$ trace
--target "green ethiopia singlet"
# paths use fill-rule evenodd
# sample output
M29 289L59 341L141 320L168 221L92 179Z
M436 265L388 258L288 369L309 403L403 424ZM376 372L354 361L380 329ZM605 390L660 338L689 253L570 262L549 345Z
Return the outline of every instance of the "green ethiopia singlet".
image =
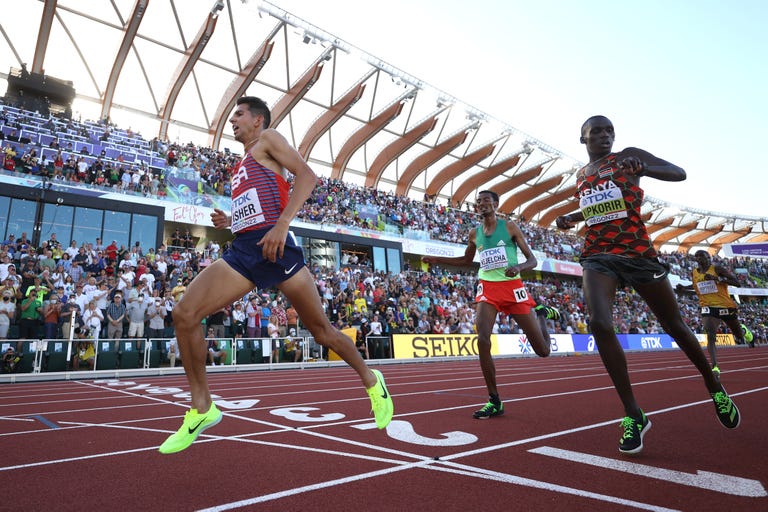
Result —
M480 259L480 268L478 276L481 280L498 282L512 280L520 276L511 278L506 276L505 272L508 267L517 265L517 247L508 232L506 222L497 221L496 230L489 236L484 235L482 225L476 228L476 244Z

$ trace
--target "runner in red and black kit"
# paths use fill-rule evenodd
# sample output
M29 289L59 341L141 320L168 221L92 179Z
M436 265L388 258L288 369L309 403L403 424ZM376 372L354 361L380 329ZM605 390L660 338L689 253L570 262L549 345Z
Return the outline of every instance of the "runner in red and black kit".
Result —
M626 416L622 422L622 435L619 448L622 453L635 454L643 450L643 436L650 429L651 423L636 402L628 375L626 357L614 330L613 309L617 286L630 285L642 296L667 333L672 336L701 374L714 402L719 420L726 428L736 428L740 421L739 411L713 373L696 337L683 320L672 288L667 277L668 269L659 260L641 218L640 210L644 194L639 185L640 176L646 176L665 181L682 181L687 177L684 170L641 149L627 148L617 153L611 152L615 136L613 124L605 116L593 116L582 125L580 140L586 147L590 162L577 173L578 212L559 217L556 222L560 229L569 229L582 220L587 226L581 261L583 269L583 289L590 315L590 326L603 362L624 406Z
M169 437L159 448L160 453L173 453L186 449L202 431L217 424L223 416L211 398L207 380L205 363L207 352L200 327L202 319L250 293L253 289L275 286L286 296L318 343L334 351L357 372L367 391L378 428L384 429L393 417L393 403L380 371L369 369L351 339L332 327L322 308L313 277L305 265L302 253L289 232L289 224L315 188L318 178L298 152L275 129L269 129L270 113L266 104L256 97L242 97L237 100L237 105L230 119L235 139L244 145L245 156L232 176L232 216L216 208L210 217L216 229L230 228L235 235L231 249L201 272L188 286L182 299L174 308L173 317L185 372L190 385L191 409L186 413L181 428ZM288 171L295 176L292 193L285 176Z

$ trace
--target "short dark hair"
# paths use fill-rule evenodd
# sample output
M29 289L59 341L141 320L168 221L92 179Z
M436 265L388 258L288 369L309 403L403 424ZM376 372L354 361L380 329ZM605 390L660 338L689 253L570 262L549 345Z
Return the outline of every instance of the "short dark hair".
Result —
M263 100L257 97L251 96L244 96L237 99L236 105L246 104L252 115L262 115L264 119L263 126L264 129L268 128L271 122L271 116L269 108Z
M499 203L499 195L495 192L491 190L483 190L479 192L478 191L478 196L482 194L487 194L491 196L495 203Z

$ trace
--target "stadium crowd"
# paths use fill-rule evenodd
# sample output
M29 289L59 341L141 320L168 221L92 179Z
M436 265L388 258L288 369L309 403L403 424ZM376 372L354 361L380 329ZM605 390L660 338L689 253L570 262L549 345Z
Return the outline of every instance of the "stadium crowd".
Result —
M100 240L62 243L54 234L34 248L24 232L17 238L10 234L0 247L0 338L66 338L72 319L93 337L173 337L173 310L191 279L225 249L214 242L195 248L186 236L174 232L172 240L186 240L173 246L146 249L105 244ZM55 119L41 119L34 113L2 111L0 122L7 143L1 156L6 171L45 175L52 179L164 198L166 175L179 169L189 173L219 194L229 195L229 174L240 158L230 152L144 139L130 130L119 130L108 122L92 123ZM395 274L379 273L362 262L337 269L313 268L316 284L329 318L339 327L356 326L364 334L385 336L394 333L472 333L475 275L450 269L432 268L426 272L407 269ZM477 219L467 203L464 210L321 177L315 191L296 218L318 224L340 224L378 231L388 226L428 233L431 239L464 244ZM270 322L284 335L289 328L289 306L276 290L255 290L251 295L206 319L219 336L249 335L268 336ZM580 280L565 276L549 274L526 282L537 301L561 310L561 319L549 323L551 333L589 333L589 329ZM551 258L576 261L581 242L575 235L551 230L519 220L530 246ZM619 332L655 333L661 330L653 315L631 289L620 290L614 316ZM153 168L135 154L109 157L105 149L96 155L77 154L68 136L93 137L95 125L101 128L100 142L106 143L118 132L124 148L146 145L150 155L162 157L163 166ZM767 287L768 261L760 259L714 258L738 275L743 287ZM757 341L765 344L767 319L765 298L742 303L740 316L753 330ZM32 123L53 135L45 153L39 142L24 141L8 132ZM696 263L690 255L674 252L662 256L676 274L687 280ZM678 295L685 319L696 332L702 332L695 295ZM517 332L516 324L501 314L494 329L500 333Z
M145 251L138 245L128 248L111 243L105 246L99 241L82 243L72 240L65 249L54 235L35 248L23 232L19 238L10 235L0 246L0 338L30 339L67 337L73 313L77 325L88 330L92 337L173 337L173 308L183 295L186 285L212 260L195 248L165 247ZM435 267L427 271L405 270L398 273L376 272L364 263L335 269L316 267L312 269L325 311L337 327L358 327L362 333L386 336L393 333L469 333L473 330L475 274ZM282 335L301 324L291 325L285 311L291 307L276 290L255 290L250 295L208 318L206 323L216 329L217 336L251 335L268 337L269 322L275 323ZM526 280L529 289L538 302L557 308L562 313L559 321L548 321L551 333L588 333L589 329L580 280L571 277L548 274L540 279ZM660 328L655 318L631 288L619 290L614 319L620 333L657 333ZM753 330L758 342L765 342L768 315L764 299L742 303L740 316ZM680 294L679 299L686 321L696 332L703 332L695 295ZM717 262L732 267L757 269L756 277L762 280L766 267L761 261L716 258ZM690 256L673 253L664 256L686 278L693 264ZM498 333L518 332L516 324L504 315L499 315L495 328ZM222 252L216 243L209 243L206 253L215 259Z

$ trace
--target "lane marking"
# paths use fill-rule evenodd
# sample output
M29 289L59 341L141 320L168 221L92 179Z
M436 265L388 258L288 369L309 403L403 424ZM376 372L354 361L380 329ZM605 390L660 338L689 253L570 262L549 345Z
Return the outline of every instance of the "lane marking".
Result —
M760 481L711 472L699 470L694 474L660 468L636 463L550 447L543 446L528 450L529 452L603 468L632 474L638 476L670 482L732 495L748 497L764 497L768 494Z
M627 499L564 486L489 470L452 462L444 463L457 469L433 466L428 469L449 472L466 476L471 476L523 486L582 497L656 512L679 512L677 510Z
M33 415L29 417L42 423L52 429L57 429L61 428L60 426L52 421L45 418L44 416L40 415Z

